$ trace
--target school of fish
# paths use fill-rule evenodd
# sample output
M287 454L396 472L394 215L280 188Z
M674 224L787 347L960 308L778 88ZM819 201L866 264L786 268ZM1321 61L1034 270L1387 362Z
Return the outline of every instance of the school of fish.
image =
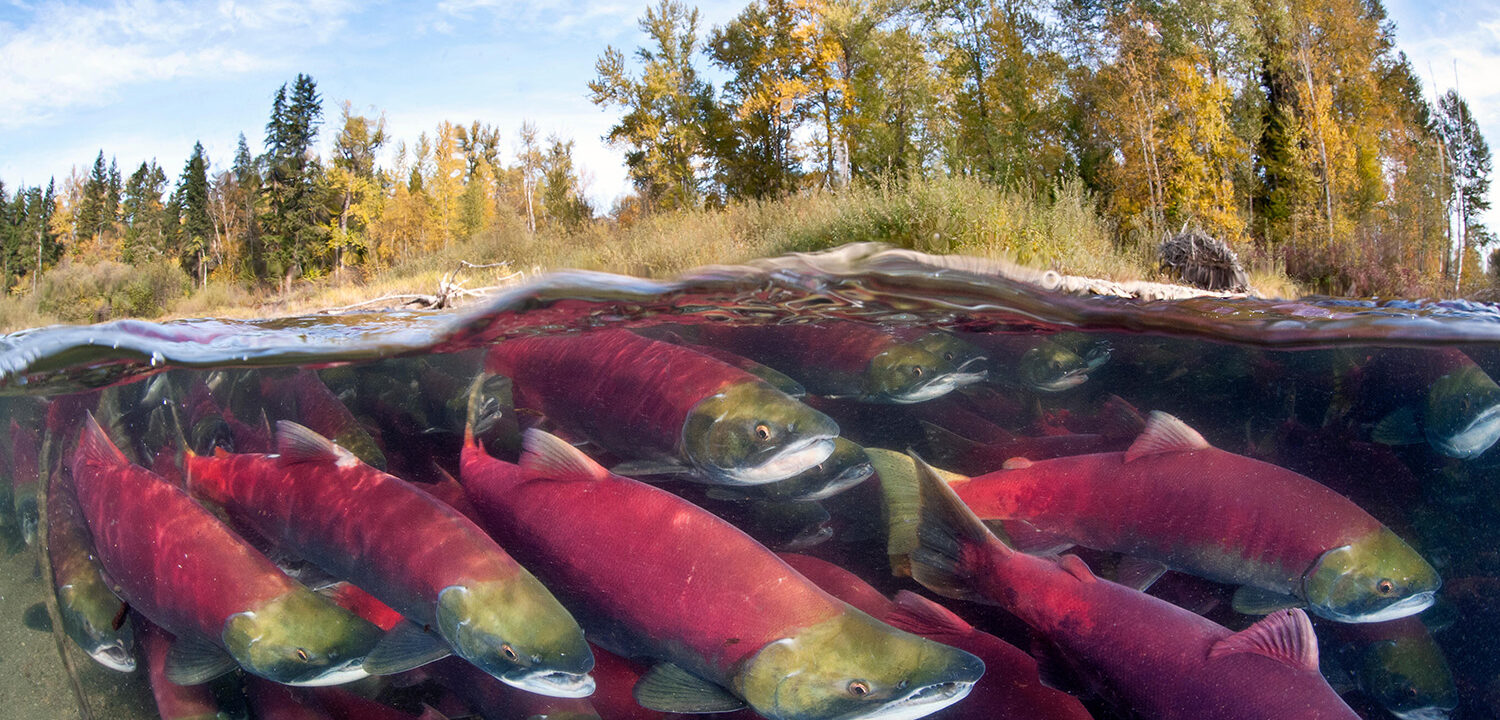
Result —
M511 336L477 350L324 368L172 371L74 396L0 398L0 551L37 552L53 591L35 618L56 617L62 634L103 668L147 678L159 718L679 718L692 713L775 720L1030 719L1330 720L1390 715L1405 720L1447 719L1459 704L1453 674L1423 620L1444 586L1399 506L1359 501L1360 467L1403 478L1403 457L1439 458L1454 474L1479 465L1500 434L1500 388L1475 360L1456 349L1249 353L1215 369L1223 377L1273 388L1236 424L1211 421L1226 387L1186 385L1182 354L1146 338L900 327L822 318L814 322L683 322ZM1311 449L1335 432L1354 437L1368 455L1333 468Z

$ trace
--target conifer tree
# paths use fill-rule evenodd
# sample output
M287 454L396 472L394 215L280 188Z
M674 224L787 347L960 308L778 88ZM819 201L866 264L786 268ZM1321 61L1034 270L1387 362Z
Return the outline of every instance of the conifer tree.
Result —
M274 98L271 118L266 129L265 179L263 189L266 206L261 222L266 242L268 271L274 267L281 280L283 291L288 290L294 276L316 272L325 258L323 238L325 229L321 222L317 190L321 168L312 150L322 112L316 84L310 76L298 74L289 96L284 84Z
M179 262L183 269L202 286L206 285L211 257L217 246L215 239L215 228L210 216L207 162L201 142L197 141L180 177L176 192L181 216L180 225Z

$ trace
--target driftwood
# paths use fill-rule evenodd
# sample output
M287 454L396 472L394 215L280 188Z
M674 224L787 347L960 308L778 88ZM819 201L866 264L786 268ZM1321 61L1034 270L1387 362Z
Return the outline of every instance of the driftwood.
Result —
M517 270L500 278L500 284L471 289L463 287L464 281L458 279L458 274L466 269L479 269L509 267L509 262L476 264L461 260L459 266L445 275L440 281L436 294L391 294L358 302L349 305L321 310L317 314L327 314L343 312L371 305L389 304L393 301L401 301L398 306L437 309L449 308L462 299L486 296L492 292L508 287L525 279L525 270Z
M1181 232L1163 241L1159 249L1161 270L1174 272L1184 283L1214 291L1245 292L1249 286L1248 275L1235 254L1224 241L1212 237L1201 231L1195 230Z

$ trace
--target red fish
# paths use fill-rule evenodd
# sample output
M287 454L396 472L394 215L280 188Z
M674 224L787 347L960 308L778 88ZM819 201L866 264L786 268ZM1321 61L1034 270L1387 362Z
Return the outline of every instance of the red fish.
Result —
M567 431L582 434L615 454L647 462L666 463L690 469L705 482L730 485L762 484L788 478L823 462L833 451L837 424L751 374L687 348L617 329L581 334L527 337L501 342L486 357L487 368L513 379L518 405L540 411Z
M294 582L179 488L144 469L133 465L112 445L96 421L88 417L72 465L78 499L113 590L133 608L177 637L178 645L168 660L168 674L180 683L204 682L238 664L253 674L283 683L325 684L363 677L360 665L379 639L378 629Z
M893 602L862 579L839 566L811 556L785 553L780 556L803 574L837 597L896 627L975 654L985 662L986 673L963 703L933 717L982 718L994 720L1091 720L1089 713L1075 697L1042 685L1036 661L1027 653L995 636L977 629L951 611L932 601L905 590L900 591Z
M911 555L913 578L944 595L998 604L1031 626L1105 699L1124 712L1157 720L1354 720L1358 717L1338 696L1319 673L1317 643L1308 617L1299 609L1278 611L1238 634L1162 600L1098 577L1074 554L1055 559L1031 556L1015 551L993 536L930 466L918 461L920 478L920 547Z
M982 519L1007 521L1007 530L1034 531L1070 543L1130 555L1221 582L1245 586L1235 603L1244 610L1306 602L1317 615L1345 622L1373 622L1415 614L1431 604L1440 581L1434 569L1395 534L1355 504L1306 477L1260 461L1213 448L1198 433L1168 414L1153 412L1147 428L1126 452L1092 454L1032 462L1016 459L1001 470L952 484L956 492Z
M140 648L149 673L149 680L158 714L162 720L217 720L223 717L218 703L209 685L178 685L167 678L166 661L173 638L167 633L152 623L141 623Z
M246 693L257 720L335 720L308 692L303 689L278 684L252 677L246 680Z
M548 434L528 430L521 467L491 458L469 437L463 453L461 480L492 533L535 565L553 588L592 621L591 632L619 654L661 662L638 683L634 693L643 706L664 711L725 711L746 705L772 720L895 716L916 718L960 700L983 670L975 657L895 630L828 595L738 529L670 493L606 471L575 448Z
M219 505L255 531L337 577L347 579L415 622L395 638L370 655L365 667L377 674L399 672L448 654L447 648L506 682L531 691L577 698L592 693L591 656L577 623L539 582L468 518L410 484L363 463L346 450L300 425L278 422L278 455L217 453L213 458L189 455L186 464L190 491Z

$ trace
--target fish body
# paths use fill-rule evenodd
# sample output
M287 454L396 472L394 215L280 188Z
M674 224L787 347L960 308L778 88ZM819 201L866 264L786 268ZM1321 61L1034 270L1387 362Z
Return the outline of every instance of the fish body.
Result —
M1020 649L995 636L977 629L949 610L928 599L903 590L892 600L854 574L837 565L806 555L784 553L780 556L801 573L835 596L883 621L902 629L974 654L985 662L986 673L963 703L940 712L936 717L965 718L984 718L994 720L1090 720L1091 716L1076 698L1042 684L1036 660Z
M795 378L812 394L852 398L867 402L906 404L927 401L983 379L986 371L972 366L962 369L914 343L905 343L875 327L855 322L827 322L783 325L706 325L699 328L702 341L770 366Z
M485 360L487 368L514 380L518 405L537 410L572 433L584 435L617 455L649 461L664 461L692 469L695 478L712 484L751 485L786 479L825 461L832 452L839 427L828 417L779 392L755 376L687 348L646 338L624 330L609 330L583 334L518 338L495 345Z
M73 464L74 486L101 565L115 593L147 618L183 641L224 649L233 661L253 674L286 684L330 684L365 676L358 666L380 638L378 629L296 583L179 488L144 469L128 463L90 415L83 430ZM191 677L201 683L233 666L214 662L217 672L206 669L176 675L181 680Z
M1267 463L1213 448L1200 435L1169 415L1154 413L1146 430L1127 451L1033 461L1012 461L1006 469L952 483L956 492L982 519L1012 522L1074 544L1131 555L1220 582L1246 586L1307 603L1314 614L1344 622L1375 622L1417 613L1432 603L1440 581L1432 567L1384 525L1347 499L1304 476Z
M1396 408L1378 419L1371 432L1372 439L1385 444L1398 445L1425 443L1441 455L1461 459L1472 459L1484 453L1500 438L1500 386L1462 351L1456 348L1440 349L1385 349L1375 354L1345 380L1370 408L1382 410Z
M248 701L258 720L335 720L305 689L281 685L252 677L247 679L245 688Z
M180 685L167 678L166 661L173 639L170 634L151 623L143 623L140 638L142 658L146 665L157 712L161 720L228 720L231 716L222 710L210 686L206 684Z
M535 430L528 432L521 467L491 458L473 442L465 443L461 479L493 533L540 569L546 582L585 617L592 637L619 654L661 662L634 689L642 705L664 711L732 710L746 705L771 720L917 718L960 700L983 671L977 658L890 628L828 595L738 529L670 493L608 472L562 441ZM695 688L689 703L682 692L663 693L662 687Z
M47 550L59 612L65 633L82 649L102 665L121 672L132 672L136 667L134 629L125 605L111 590L103 576L83 514L63 471L56 471L49 480L47 502Z
M1054 336L1031 334L1013 334L965 333L960 336L963 341L981 349L990 360L992 383L1043 393L1057 393L1077 387L1088 380L1088 373L1100 367L1109 357L1107 346L1093 348L1082 355Z
M1357 716L1319 674L1317 642L1306 614L1297 609L1277 611L1239 634L1184 609L1122 585L1096 577L1077 556L1037 557L1015 551L988 532L982 523L930 468L921 462L921 545L912 556L913 578L941 594L998 604L1031 626L1092 689L1117 708L1135 716L1164 720L1354 720Z
M421 626L435 629L457 654L507 682L528 690L572 697L592 692L592 659L577 623L545 588L471 520L416 487L368 465L308 429L285 421L278 423L278 455L217 453L214 457L188 456L189 491L225 508L233 518L331 574L355 584Z

